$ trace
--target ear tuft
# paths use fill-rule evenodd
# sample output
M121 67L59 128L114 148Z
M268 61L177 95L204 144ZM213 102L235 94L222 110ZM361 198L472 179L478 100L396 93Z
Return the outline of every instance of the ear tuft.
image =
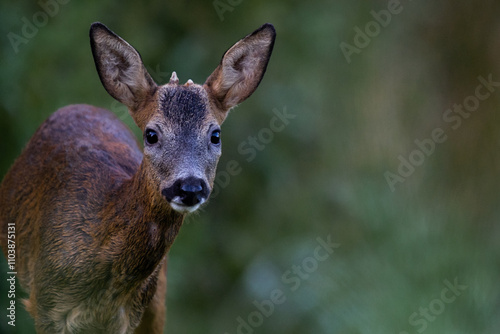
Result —
M224 54L220 64L210 76L205 83L207 90L214 98L220 106L223 112L226 113L233 107L242 102L252 94L258 86L266 70L274 45L276 33L273 25L267 23L235 44Z

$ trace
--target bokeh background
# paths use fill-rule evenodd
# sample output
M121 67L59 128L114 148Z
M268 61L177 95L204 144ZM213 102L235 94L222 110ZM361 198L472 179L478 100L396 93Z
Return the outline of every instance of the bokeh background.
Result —
M110 109L136 130L125 109L106 94L95 72L87 31L94 20L103 22L138 49L156 82L166 83L174 69L183 83L190 78L201 84L215 68L226 48L267 21L274 24L278 33L275 48L265 77L255 94L232 112L223 127L223 152L218 171L227 171L227 162L235 160L240 168L229 179L219 172L219 192L204 209L188 218L169 255L167 333L180 333L497 333L500 326L500 208L499 203L500 123L500 2L492 0L393 1L314 0L100 1L52 0L30 1L1 0L0 7L0 178L4 175L38 126L55 110L70 103L87 103ZM33 322L18 303L16 327L7 326L6 309L7 298L6 261L0 255L0 333L33 333ZM445 139L424 155L415 142L429 140L436 129L441 129ZM270 122L277 112L290 115L286 126L269 137ZM490 95L474 105L479 76L494 83L479 90ZM249 146L251 136L259 138L259 149L252 158L237 148ZM337 244L332 254L318 250L319 239ZM470 115L446 110L472 102ZM389 186L386 175L398 175L398 167L405 175ZM282 293L279 305L266 303L277 291ZM409 170L399 165L411 158L418 164ZM349 43L352 52L342 52ZM36 22L36 31L28 27Z

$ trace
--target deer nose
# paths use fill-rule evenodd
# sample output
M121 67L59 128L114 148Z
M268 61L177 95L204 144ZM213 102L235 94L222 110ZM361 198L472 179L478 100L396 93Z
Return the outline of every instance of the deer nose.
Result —
M188 178L176 180L173 185L169 187L162 190L163 196L172 204L174 208L179 208L179 205L181 205L180 211L184 210L181 206L188 207L194 207L203 202L208 196L209 192L208 187L203 179L194 177L186 177Z
M205 198L204 191L204 180L196 178L188 178L182 181L180 187L180 193L179 195L182 202L184 204L187 206L193 206L201 202Z

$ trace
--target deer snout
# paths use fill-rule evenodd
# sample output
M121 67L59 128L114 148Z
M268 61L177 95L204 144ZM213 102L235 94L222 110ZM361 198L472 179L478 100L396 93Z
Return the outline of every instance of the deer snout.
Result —
M167 200L169 202L173 209L182 213L191 212L195 211L199 206L205 202L209 194L209 190L207 184L203 179L195 177L186 177L188 178L176 180L170 187L168 187L162 190L162 194Z

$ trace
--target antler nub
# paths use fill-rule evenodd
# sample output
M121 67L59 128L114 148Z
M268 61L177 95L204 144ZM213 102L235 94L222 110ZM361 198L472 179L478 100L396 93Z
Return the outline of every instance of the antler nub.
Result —
M190 79L186 82L186 84L184 85L189 86L193 84L195 83Z
M169 81L170 84L178 84L179 82L179 77L178 79L177 75L175 71L173 71L171 77Z

